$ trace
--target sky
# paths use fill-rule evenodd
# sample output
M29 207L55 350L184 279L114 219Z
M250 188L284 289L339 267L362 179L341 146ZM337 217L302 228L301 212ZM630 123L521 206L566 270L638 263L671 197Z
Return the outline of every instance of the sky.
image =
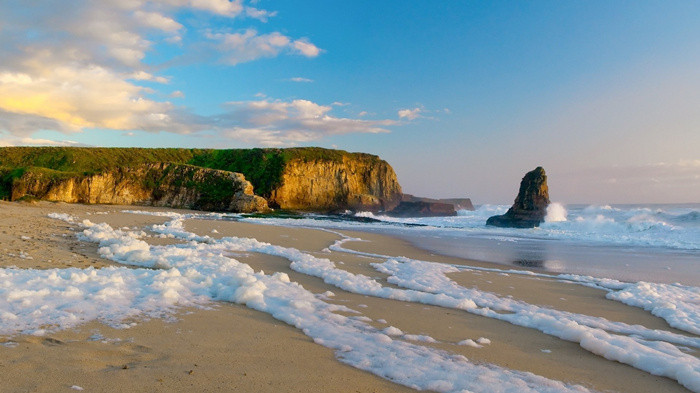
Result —
M700 1L409 1L79 0L0 0L0 146L31 145L242 148L261 147L317 146L377 154L393 166L405 193L434 197L471 197L476 204L513 202L522 175L540 165L547 171L551 200L563 203L700 203L700 22Z

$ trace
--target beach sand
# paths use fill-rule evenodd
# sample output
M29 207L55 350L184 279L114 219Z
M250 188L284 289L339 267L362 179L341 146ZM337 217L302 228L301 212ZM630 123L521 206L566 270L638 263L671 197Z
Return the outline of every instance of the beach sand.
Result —
M0 392L44 392L67 391L76 385L88 391L165 391L348 392L413 391L335 360L333 351L313 342L299 330L274 319L270 315L232 303L211 303L209 309L185 308L167 320L157 319L139 322L129 329L115 329L95 321L77 327L40 336L18 335L0 338L0 369L3 376ZM420 343L463 355L475 363L490 363L601 391L638 392L688 392L674 380L658 377L593 354L572 343L533 330L457 310L353 294L326 284L321 279L294 272L285 258L243 252L234 258L266 273L283 272L313 293L335 292L330 302L347 306L372 319L375 327L395 326L406 333L432 336L438 343ZM99 257L96 244L77 241L75 226L47 217L47 213L58 212L97 222L105 222L114 227L141 228L169 220L162 217L124 213L125 209L166 211L162 209L118 206L80 205L42 202L34 204L0 202L0 267L31 269L104 267L116 264ZM512 297L538 305L686 334L669 328L666 322L640 309L606 299L604 291L545 278L481 271L464 271L450 276L461 285ZM203 235L249 237L331 259L341 268L382 280L386 277L368 265L383 260L354 254L323 251L341 236L322 230L279 227L231 221L186 220L185 229ZM344 247L366 252L462 265L503 268L499 265L435 255L399 239L373 233L339 231L364 241L345 243ZM459 340L489 338L492 343L481 348L456 345ZM153 244L170 239L147 238Z

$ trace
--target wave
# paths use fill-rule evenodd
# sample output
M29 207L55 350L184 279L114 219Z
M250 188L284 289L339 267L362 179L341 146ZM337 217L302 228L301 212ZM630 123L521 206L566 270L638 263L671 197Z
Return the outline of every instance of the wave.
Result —
M568 215L566 208L562 204L558 203L551 203L547 208L547 214L545 218L545 222L558 222L567 221L567 213Z
M480 205L475 211L460 210L455 217L396 218L365 212L356 215L381 221L385 223L421 225L465 232L470 235L493 237L511 236L517 238L529 237L543 239L559 239L583 242L636 246L647 246L688 250L700 250L700 211L696 207L619 206L604 205L568 206L558 203L551 203L545 221L539 228L529 229L515 229L487 227L484 222L491 216L504 213L510 207L506 205Z
M699 224L700 226L700 211L695 210L688 213L673 217L672 220L673 220L678 223L690 223Z

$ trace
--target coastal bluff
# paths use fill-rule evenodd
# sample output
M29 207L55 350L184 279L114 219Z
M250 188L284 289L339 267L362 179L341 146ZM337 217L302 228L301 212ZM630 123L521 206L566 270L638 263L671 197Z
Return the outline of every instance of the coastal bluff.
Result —
M95 174L56 174L51 171L34 168L26 169L19 177L14 180L11 189L11 200L18 200L26 196L43 200L72 203L103 204L147 205L213 211L238 212L263 212L269 210L267 200L254 194L252 185L242 174L180 164L159 163L109 169Z
M262 212L275 208L323 212L333 212L349 210L390 210L400 203L402 192L395 173L389 164L374 155L318 148L262 149L165 149L54 147L0 147L0 199L13 200L32 198L54 201L85 203L136 204L235 212Z
M523 228L531 228L539 226L545 219L547 212L547 207L550 203L548 191L547 178L545 171L541 166L525 174L521 181L518 194L513 204L505 214L489 217L485 225L502 227Z

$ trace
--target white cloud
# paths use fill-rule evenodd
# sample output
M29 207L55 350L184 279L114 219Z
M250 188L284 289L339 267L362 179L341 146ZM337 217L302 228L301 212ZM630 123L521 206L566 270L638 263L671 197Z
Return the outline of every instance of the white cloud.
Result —
M175 98L184 98L185 96L185 95L182 91L178 90L174 91L170 94L170 97Z
M293 48L301 54L307 57L315 57L320 54L320 50L318 47L311 43L306 39L301 39L293 42Z
M269 18L276 16L278 12L272 12L265 10L258 9L253 7L245 7L245 15L251 18L257 19L263 22L267 22Z
M143 71L136 71L129 76L129 79L137 80L142 81L152 81L160 83L165 84L169 83L169 79L165 77L160 76L156 76L147 72Z
M4 81L0 86L0 110L15 114L50 120L62 124L57 130L68 131L78 131L84 128L101 128L125 130L142 128L148 130L166 129L167 123L154 116L170 111L173 107L170 103L153 101L143 97L144 88L129 83L123 76L108 69L96 66L86 67L76 67L61 66L48 69L34 70L33 75L0 73L0 80ZM9 132L14 132L15 124L3 124Z
M85 144L74 141L68 140L54 140L38 138L22 137L24 138L4 137L0 137L0 147L3 146L86 146Z
M172 33L177 33L184 26L173 19L160 13L154 12L147 12L138 10L133 13L135 18L139 20L143 25L155 28L165 32Z
M219 15L233 17L238 15L243 11L242 0L191 0L187 1L177 0L163 1L182 6L186 3L193 8L212 12Z
M306 83L310 83L314 81L311 79L300 77L294 77L287 80L293 82Z
M215 119L196 115L185 108L152 98L159 91L137 85L144 81L166 84L170 82L168 77L156 74L154 67L143 61L157 43L179 43L186 29L181 22L185 10L231 18L243 16L265 19L276 13L243 5L243 0L78 0L67 2L56 0L39 0L30 3L0 4L0 105L0 133L25 138L42 129L69 133L91 128L121 130L165 131L179 133L188 133L216 129ZM313 57L321 51L305 39L296 40L277 32L262 34L250 29L238 34L208 33L202 27L191 34L215 39L223 51L223 55L229 64L287 53ZM184 98L184 93L175 90L170 96L174 98ZM182 46L185 51L193 48Z
M230 65L246 62L262 58L274 57L283 52L302 55L308 57L317 57L321 50L306 40L298 40L294 41L289 37L278 32L274 32L265 34L260 34L254 29L248 29L242 32L232 33L209 32L206 36L210 39L217 42L217 48L220 52L222 56L222 61Z
M220 125L227 124L223 128L226 135L246 142L254 142L270 146L287 145L315 140L331 135L354 133L385 133L390 131L385 127L396 125L396 120L367 120L335 117L329 114L333 107L316 104L308 100L278 101L260 100L262 101L234 102L230 104L232 108L230 112L219 117Z
M403 109L398 111L398 114L399 118L403 119L404 118L409 120L413 120L422 116L419 114L424 111L421 108L417 107L413 109Z

